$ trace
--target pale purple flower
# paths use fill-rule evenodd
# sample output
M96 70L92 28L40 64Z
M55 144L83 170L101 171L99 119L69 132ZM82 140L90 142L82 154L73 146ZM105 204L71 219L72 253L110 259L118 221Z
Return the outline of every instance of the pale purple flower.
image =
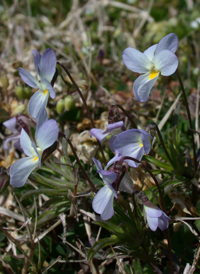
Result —
M21 77L26 84L33 88L37 88L38 90L30 99L28 106L28 111L30 115L38 121L39 117L41 111L46 108L49 96L53 99L55 98L55 92L51 84L51 80L52 80L56 70L56 65L57 61L55 53L52 49L49 48L43 53L42 57L39 52L33 49L34 63L38 78L38 80L37 80L27 71L20 67L18 70Z
M105 130L94 128L90 130L90 138L92 135L96 137L96 139L100 141L100 142L105 140L108 135L112 135L116 136L117 135L121 132L122 132L122 131L124 127L124 123L123 121L119 121L119 122L112 123L107 125L107 129Z
M3 146L4 150L8 150L8 142L15 140L14 141L14 147L18 149L19 150L23 151L21 146L20 143L20 137L21 129L24 128L27 132L30 122L30 121L29 117L26 116L22 114L23 115L19 115L16 117L14 117L4 122L3 123L4 126L10 130L13 134L12 134L8 137L6 139Z
M146 217L149 227L152 231L156 231L158 227L163 231L163 230L167 229L169 225L169 221L171 220L164 212L149 201L148 202L148 206L146 205L144 205L144 209Z
M174 53L176 52L178 45L178 38L176 34L172 33L161 39L159 43L154 45L149 48L143 53L134 48L130 47L124 50L122 56L124 63L128 68L134 72L139 73L143 73L143 75L139 76L134 83L133 90L137 100L141 102L145 102L148 100L150 91L157 80L159 75L160 74L164 76L168 76L174 73L178 66L178 59Z
M97 159L93 158L93 160L97 168L97 171L102 179L105 185L105 186L100 189L95 196L93 200L92 205L93 209L96 213L101 214L101 219L103 220L107 220L109 219L114 215L113 202L115 196L117 199L117 194L115 190L112 185L115 181L117 178L117 174L109 171L103 170L101 163Z
M43 151L51 146L57 140L59 131L56 121L51 119L43 123L44 124L39 123L40 127L36 127L35 137L36 143L32 142L30 138L24 129L22 129L20 137L20 143L22 148L24 152L28 157L23 158L17 161L11 166L10 171L10 182L12 186L18 187L22 187L25 183L30 174L33 170L41 165L41 159Z
M150 151L151 147L151 143L150 139L152 138L147 132L141 129L131 129L123 132L118 135L115 139L112 145L112 147L115 152L116 156L109 161L107 165L107 167L108 167L115 162L126 156L128 156L136 159L140 161L145 153L148 154ZM129 166L133 167L137 167L139 164L131 160L126 159L125 161L127 162Z

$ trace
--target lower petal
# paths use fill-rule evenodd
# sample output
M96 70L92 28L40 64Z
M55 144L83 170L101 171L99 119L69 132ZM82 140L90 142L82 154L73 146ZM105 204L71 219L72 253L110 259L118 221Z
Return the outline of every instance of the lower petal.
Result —
M158 218L152 218L147 215L147 220L149 227L152 231L156 231L156 230L158 226Z
M158 220L158 226L162 231L168 228L170 219L164 212L162 215Z
M138 77L134 83L133 88L134 93L137 100L141 102L146 102L148 100L150 91L157 80L158 78L158 74L155 78L151 79L150 78L150 73L149 73L142 75Z
M10 184L15 187L21 187L25 184L27 179L31 173L38 165L38 157L32 156L33 157L29 157L23 158L19 160L12 165L10 169Z

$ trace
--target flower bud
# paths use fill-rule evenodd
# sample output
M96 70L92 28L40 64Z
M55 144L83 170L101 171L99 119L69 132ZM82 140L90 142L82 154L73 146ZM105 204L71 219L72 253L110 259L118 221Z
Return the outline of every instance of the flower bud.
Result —
M72 96L71 95L67 95L69 96L66 96L64 100L65 108L68 112L74 105L74 100Z
M24 88L21 86L16 86L15 89L15 93L17 97L17 98L22 100L25 99Z
M30 98L32 94L30 87L25 87L24 90L24 95L25 99L30 99Z
M58 114L62 114L64 112L65 104L63 99L59 99L56 106L56 110Z

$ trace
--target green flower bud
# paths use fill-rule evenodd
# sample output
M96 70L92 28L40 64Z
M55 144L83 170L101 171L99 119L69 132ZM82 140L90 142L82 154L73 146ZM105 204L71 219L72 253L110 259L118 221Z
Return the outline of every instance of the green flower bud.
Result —
M63 99L59 99L56 106L56 110L58 114L62 114L64 112L65 104Z
M16 86L15 89L15 93L17 97L17 98L22 100L25 99L24 88L21 86Z
M32 94L30 87L25 87L24 90L24 95L26 99L30 99L30 98Z
M64 100L65 108L68 112L74 105L74 100L72 96L70 95L66 97L65 98Z
M9 82L8 78L6 74L3 74L0 78L0 80L2 84L3 88L6 88L4 89L8 88L9 84Z

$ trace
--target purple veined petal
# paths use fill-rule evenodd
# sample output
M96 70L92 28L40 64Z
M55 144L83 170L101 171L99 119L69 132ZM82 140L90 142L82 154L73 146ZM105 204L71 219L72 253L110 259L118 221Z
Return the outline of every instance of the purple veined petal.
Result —
M96 166L97 170L98 171L103 170L101 162L93 157L92 159Z
M24 69L20 67L21 68L18 68L19 73L23 81L28 85L33 88L37 88L39 87L39 83L29 72Z
M149 154L149 153L151 149L151 143L149 138L151 138L149 136L145 134L141 134L141 137L145 153L148 154Z
M113 203L114 195L112 191L108 186L104 186L104 187L100 189L94 198L92 204L93 209L96 213L101 214L101 216L102 220L106 220L110 219L113 215L114 214Z
M146 73L146 74L139 76L135 81L133 87L133 91L137 100L141 102L146 102L148 100L149 96L149 94L153 86L157 80L158 78L159 73L158 72L157 76L152 79L150 79L150 77L151 73Z
M49 81L43 78L41 81L41 82L43 89L44 90L48 90L49 94L50 92L50 96L53 100L54 99L56 95L55 91Z
M154 64L155 64L155 68L161 72L161 75L166 76L172 75L176 70L178 66L178 59L176 55L170 51L168 50L164 50L156 54L156 55L153 60Z
M174 33L170 33L170 34L162 38L158 44L157 48L156 49L155 55L156 55L163 50L169 50L174 53L175 53L178 47L178 38L176 34Z
M156 48L157 48L157 44L154 45L150 47L146 50L145 49L144 54L148 57L149 61L152 61L154 57Z
M156 230L158 226L158 218L151 218L151 217L147 215L147 220L149 227L152 231L156 231Z
M147 206L144 205L144 209L147 215L148 216L152 218L156 218L160 217L163 213L163 211L156 207L152 204L155 208Z
M144 154L144 148L142 147L137 149L136 149L131 153L128 155L125 156L129 156L136 159L140 161L142 158ZM138 163L132 160L125 160L128 164L130 167L134 167L134 168L139 166L140 163Z
M111 184L117 179L117 175L116 173L105 170L100 170L99 173L103 176L103 180L107 183Z
M23 158L19 160L12 165L10 169L10 176L11 176L10 180L10 184L15 187L21 187L25 184L27 179L32 171L38 166L38 161L39 163L38 157L32 156L33 157L29 157Z
M40 114L39 114L37 123L36 127L36 131L38 131L42 124L48 120L48 117L46 109L42 109L40 112Z
M110 140L109 138L109 147L112 152L114 152L113 144L115 139L116 139L116 136L112 135L114 136L111 136Z
M43 54L40 61L40 75L43 80L44 77L47 81L51 82L52 79L55 73L57 60L56 57L55 52L50 48L48 48Z
M57 139L58 138L59 130L58 126L55 120L51 119L42 124L38 131L35 133L35 137L37 145L43 151L47 148L51 146Z
M124 151L124 147L129 146L131 146L128 150L130 151L131 148L132 147L133 150L133 146L137 147L141 145L142 144L141 135L140 131L137 129L129 129L131 130L127 130L119 134L116 138L113 143L113 146L114 150L118 150L122 155L122 148Z
M90 130L90 137L93 135L96 139L100 141L100 142L105 140L107 135L110 133L108 133L104 134L105 131L101 129L94 128Z
M36 149L36 148L34 144L31 140L30 138L24 129L22 127L20 138L20 144L24 152L27 156L35 156L37 155L35 151Z
M159 217L158 222L158 226L162 231L168 228L169 224L170 219L171 220L163 211L163 215L162 213L161 217Z
M15 129L16 123L16 117L14 117L4 122L3 123L4 126L14 133L17 132L16 127Z
M38 121L39 117L41 113L42 110L46 108L49 95L49 93L44 93L43 91L39 90L37 92L33 94L33 95L30 99L28 106L28 111L30 115Z
M20 138L20 133L18 132L15 133L6 138L5 142L4 140L3 148L4 150L8 150L9 149L8 146L8 142L9 142L13 140L18 140L19 142Z
M111 165L116 162L117 162L122 158L121 154L117 151L115 151L116 155L108 162L105 168L106 169Z
M123 51L122 56L124 63L128 69L132 70L133 72L142 73L146 73L151 70L152 66L152 63L151 63L146 55L134 48L128 47Z
M35 69L39 77L40 73L40 63L41 57L40 53L36 50L33 50L32 53L33 53L34 61ZM39 78L40 80L40 77Z

